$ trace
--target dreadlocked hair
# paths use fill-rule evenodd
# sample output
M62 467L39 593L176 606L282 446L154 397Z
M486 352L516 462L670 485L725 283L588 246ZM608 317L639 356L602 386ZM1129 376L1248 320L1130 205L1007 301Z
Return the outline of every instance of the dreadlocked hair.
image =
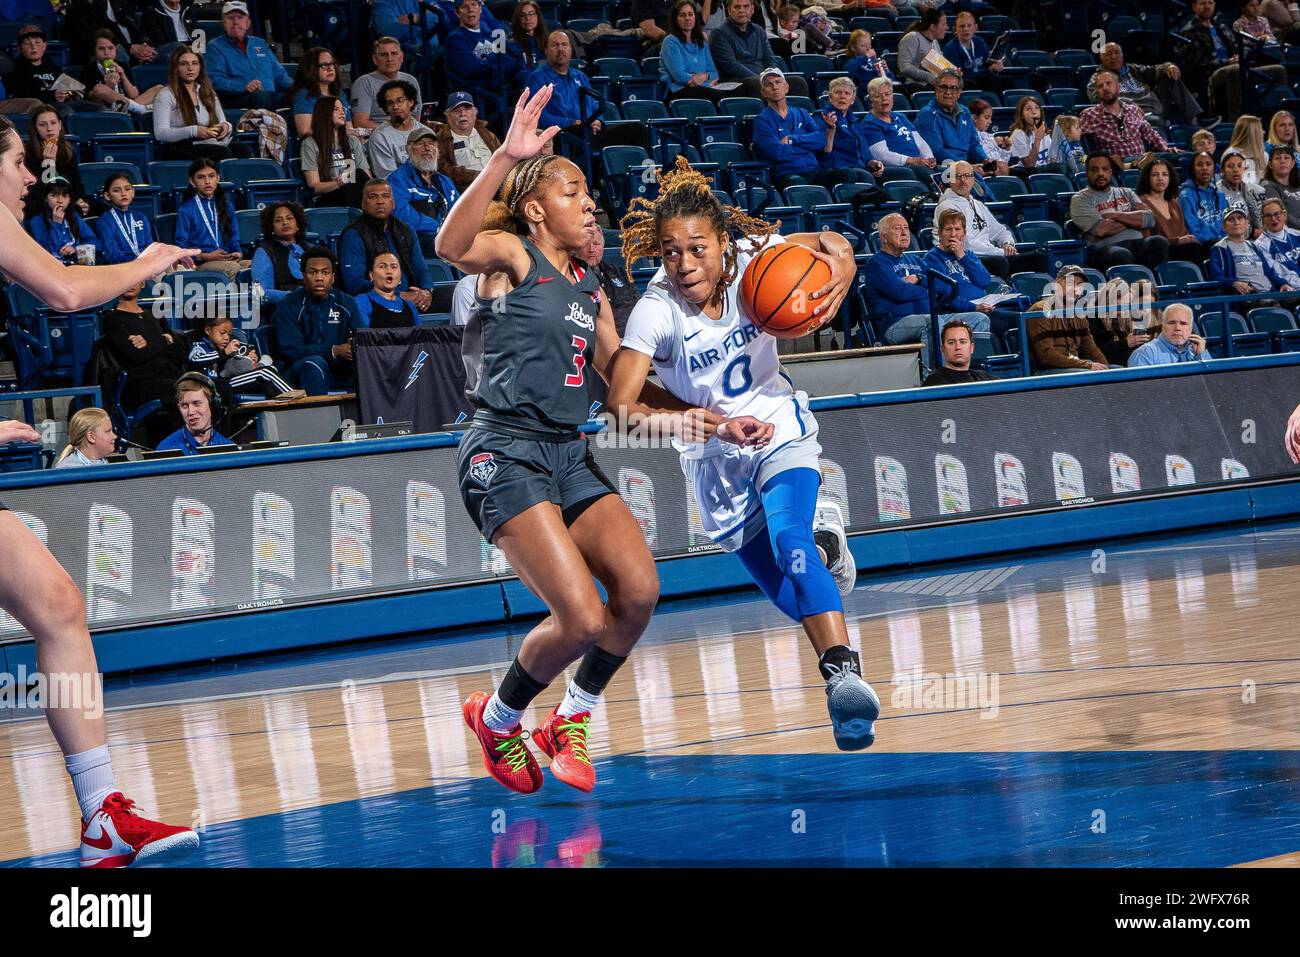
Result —
M549 166L564 158L554 154L536 156L517 163L509 172L496 199L490 203L483 222L483 230L501 230L525 236L529 234L529 224L522 214L522 208L526 199L535 192L549 174Z
M661 257L660 228L665 222L677 218L698 216L706 218L720 236L734 233L757 244L779 229L780 223L770 223L752 216L737 207L722 204L713 193L709 181L700 173L692 169L685 157L678 154L674 170L658 175L659 195L653 202L635 197L620 224L623 236L622 248L629 282L632 264L642 258ZM734 282L738 271L738 252L736 242L724 246L722 274L719 287L724 288Z

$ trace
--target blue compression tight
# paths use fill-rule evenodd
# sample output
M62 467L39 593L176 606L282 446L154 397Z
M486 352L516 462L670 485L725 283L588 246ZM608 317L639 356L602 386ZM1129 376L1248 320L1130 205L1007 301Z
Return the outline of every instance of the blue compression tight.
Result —
M812 528L821 477L817 471L809 468L797 468L782 472L770 479L759 492L767 523L767 537L757 536L735 553L763 592L784 614L797 621L829 611L843 611L842 601L833 578L821 559L813 538Z

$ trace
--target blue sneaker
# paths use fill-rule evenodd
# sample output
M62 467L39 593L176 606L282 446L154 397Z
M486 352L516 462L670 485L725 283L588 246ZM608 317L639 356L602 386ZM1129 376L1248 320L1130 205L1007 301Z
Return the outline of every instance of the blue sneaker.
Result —
M871 746L875 739L874 725L880 713L880 701L872 687L862 678L859 657L856 652L851 652L851 662L841 666L830 664L823 666L833 672L826 685L828 709L832 722L833 733L838 749L846 751L862 750Z

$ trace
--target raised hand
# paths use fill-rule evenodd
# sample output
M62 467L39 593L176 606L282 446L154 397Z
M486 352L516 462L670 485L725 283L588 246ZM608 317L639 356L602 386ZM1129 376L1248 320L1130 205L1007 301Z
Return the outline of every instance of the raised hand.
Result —
M530 99L530 91L525 89L517 102L511 124L502 143L502 150L515 161L525 160L539 154L543 146L560 132L559 127L552 126L538 133L541 113L553 94L553 87L549 84L539 89Z

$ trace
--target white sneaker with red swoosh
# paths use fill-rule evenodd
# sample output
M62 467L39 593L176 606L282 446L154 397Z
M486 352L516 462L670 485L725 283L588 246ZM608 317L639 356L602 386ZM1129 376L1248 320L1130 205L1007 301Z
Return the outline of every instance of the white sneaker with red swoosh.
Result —
M172 850L198 848L199 837L193 830L150 821L134 812L135 803L118 791L106 796L101 808L82 826L81 867L106 868L126 867Z

